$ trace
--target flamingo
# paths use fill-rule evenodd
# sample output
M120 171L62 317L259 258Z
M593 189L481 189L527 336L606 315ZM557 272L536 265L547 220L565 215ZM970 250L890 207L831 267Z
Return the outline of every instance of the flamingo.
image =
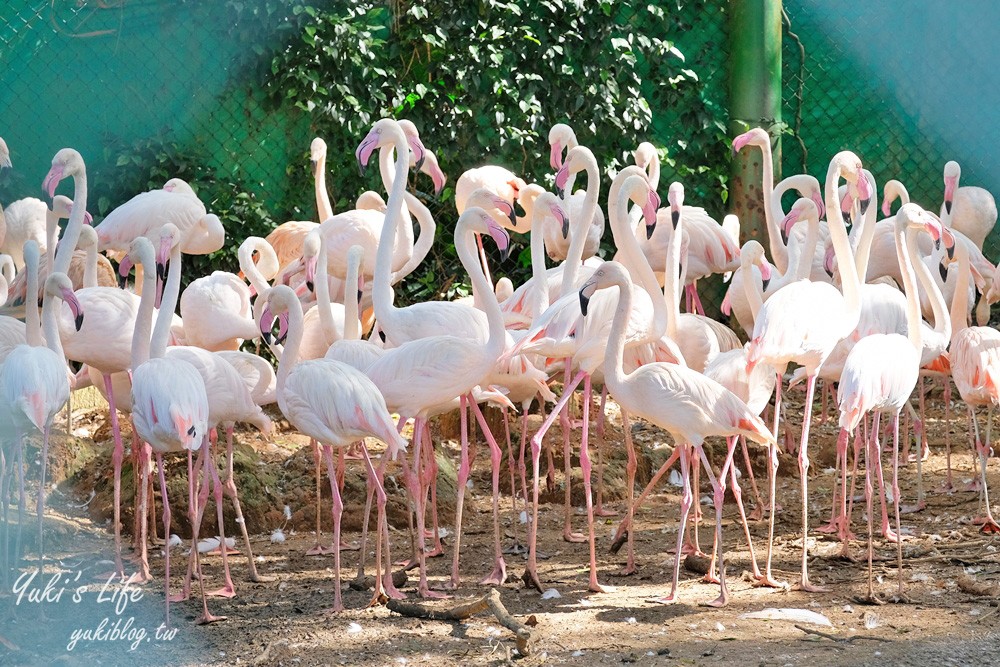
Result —
M142 235L152 239L165 223L171 223L176 225L181 235L181 252L188 254L207 254L221 249L225 240L225 231L218 216L208 213L205 206L186 182L175 178L167 182L163 188L140 193L111 211L95 229L98 233L101 250L126 251L132 239Z
M163 454L170 452L187 452L189 464L189 499L194 497L194 477L191 465L191 452L199 449L208 431L209 402L203 378L193 366L182 360L168 360L162 357L169 331L159 323L166 317L165 313L157 318L157 335L150 341L151 318L155 290L147 289L143 291L135 327L132 350L132 388L133 424L138 435L155 453L162 497L164 535L170 535L170 512ZM129 247L129 256L152 265L153 246L145 237L137 237ZM164 550L165 566L164 589L166 623L169 627L170 585L170 548ZM203 613L198 620L199 624L223 620L209 613L204 588L202 592ZM192 522L193 540L197 545L198 525ZM146 541L144 535L139 543L144 556ZM141 506L144 510L145 490L143 486ZM195 559L199 558L195 547Z
M10 351L0 368L0 403L6 413L3 417L13 429L17 442L19 460L23 460L24 437L35 430L43 435L43 441L37 506L38 518L38 550L40 567L44 564L43 535L43 523L46 484L45 479L50 431L53 418L69 400L69 385L68 372L56 327L56 310L63 300L74 313L78 329L84 317L66 274L54 273L46 280L44 294L45 298L42 319L48 346L43 345L42 329L39 325L37 300L27 305L26 342ZM30 239L25 244L24 253L32 288L36 288L39 247L36 241Z
M945 225L967 236L980 250L995 225L997 218L997 208L994 198L990 192L980 187L968 186L959 186L961 171L960 165L954 161L948 161L944 168L944 200L941 207L940 218Z
M609 337L605 376L610 395L631 414L638 415L670 432L679 447L684 484L672 592L660 601L673 602L676 598L684 528L692 501L692 493L688 482L689 448L696 449L706 468L713 486L716 515L716 534L720 575L720 597L708 604L722 607L728 600L721 533L725 467L718 481L712 474L702 445L705 438L714 435L743 435L765 445L774 446L774 437L760 419L734 394L717 383L694 371L679 365L662 362L648 363L627 374L623 369L627 319L631 314L632 282L625 268L616 262L605 262L579 291L581 310L587 316L589 302L595 291L609 286L618 286L619 294Z
M280 410L300 432L322 442L333 499L334 541L339 545L341 518L343 507L333 465L331 447L345 447L365 437L376 437L388 445L384 457L393 459L400 450L405 450L406 442L397 432L388 411L383 396L368 377L348 365L328 359L321 359L296 363L302 324L301 307L293 292L285 286L278 285L267 294L267 310L261 322L261 332L268 335L275 316L281 320L287 336L277 373L277 394ZM362 447L370 482L376 489L380 512L380 524L384 525L385 493L366 449ZM340 557L338 548L334 553L334 611L343 611L340 577ZM379 577L376 573L375 600L380 597Z
M915 204L906 204L899 211L894 222L898 260L902 267L906 297L907 336L896 333L868 335L862 338L850 351L844 364L838 387L838 400L840 407L840 427L847 432L853 432L868 412L875 412L870 445L871 455L880 458L881 450L878 443L880 414L893 415L893 474L892 487L896 527L896 536L900 536L898 469L899 443L899 414L916 386L924 346L921 334L922 327L914 268L914 238L917 232L925 229L935 241L939 241L943 232L939 222ZM899 574L899 595L903 595L902 564L902 538L897 538L897 562ZM870 541L872 516L870 484L866 484ZM846 483L842 481L842 508L846 515ZM873 598L871 562L869 558L869 597Z
M803 532L803 545L800 588L807 591L822 591L809 582L807 564L808 545L807 478L809 463L807 448L815 383L818 370L840 339L850 335L857 325L860 314L860 282L843 221L832 216L828 222L842 276L842 292L828 284L800 281L788 285L766 301L758 314L748 352L748 371L759 361L765 361L777 369L780 378L789 362L794 361L806 367L807 389L799 455ZM841 175L856 187L863 200L870 197L868 180L861 176L861 161L852 152L843 151L835 155L828 170L825 186L826 210L838 210L836 186ZM769 461L770 491L769 506L774 507L776 451L772 451ZM768 553L765 577L771 582L771 559L774 511L770 516ZM776 389L775 426L780 418L780 389Z

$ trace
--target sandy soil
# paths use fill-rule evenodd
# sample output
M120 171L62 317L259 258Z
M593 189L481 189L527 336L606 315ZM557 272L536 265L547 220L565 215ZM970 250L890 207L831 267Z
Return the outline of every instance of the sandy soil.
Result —
M5 581L0 606L0 664L165 664L348 665L727 664L791 665L876 664L997 664L998 597L967 592L969 580L992 585L1000 573L997 538L981 534L971 520L977 513L977 492L943 493L945 425L939 393L931 397L928 425L932 456L923 469L928 508L904 516L906 604L865 605L866 562L842 559L835 539L814 531L809 535L812 577L831 592L818 594L755 587L744 575L751 564L732 501L727 499L724 528L731 602L724 610L700 606L717 595L718 587L683 569L678 603L666 607L648 600L669 591L679 500L677 488L665 482L636 518L637 576L617 577L625 554L611 555L608 547L620 517L602 518L596 529L600 580L615 590L598 594L587 592L587 545L562 541L562 473L555 474L559 487L545 496L540 518L540 577L559 597L546 598L522 585L523 558L508 555L508 581L500 590L503 603L521 622L533 616L531 655L518 657L511 634L487 613L461 623L404 618L382 607L366 608L371 593L348 588L357 566L358 551L343 551L345 613L335 616L322 613L332 604L332 556L308 557L303 553L312 543L312 452L299 436L282 431L267 444L248 432L238 433L238 474L259 569L274 580L249 584L245 557L231 558L238 592L234 599L209 599L211 610L229 619L207 627L192 623L200 608L196 599L170 606L174 636L163 635L162 546L153 550L154 582L137 588L105 583L112 543L107 515L110 497L107 431L99 412L81 410L74 419L77 438L56 440L50 470L59 484L48 497L52 510L46 520L47 568L29 581L34 563L34 500L28 502L25 575ZM492 524L488 449L480 443L467 504L462 556L463 584L453 599L431 604L443 608L484 595L476 582L491 565ZM798 479L792 458L782 458L775 560L777 577L795 583L801 546ZM829 422L816 427L809 524L814 528L829 517L834 426ZM613 408L607 436L606 505L621 515L625 456L620 422ZM348 462L344 539L357 541L365 483L358 463ZM669 451L662 432L639 423L632 430L642 450L640 477L646 477ZM896 585L895 547L876 537L874 568L878 593L891 597ZM444 526L450 531L456 444L448 439L440 447ZM409 543L400 481L391 480L394 557L405 558ZM765 608L796 608L824 615L832 626L742 617ZM961 414L950 424L959 484L974 477ZM502 519L506 544L525 541L525 530L512 507L505 470ZM703 477L701 547L710 550L713 529L709 487ZM450 538L445 538L446 556L428 561L432 586L443 585L450 569ZM908 465L901 472L904 504L916 498L916 466ZM576 530L586 530L578 468L573 480ZM222 578L219 556L205 558L206 583L215 588ZM105 618L104 630L124 629L125 638L88 639L80 633L98 628ZM170 486L175 518L183 516L183 479ZM768 524L764 520L751 525L756 548L763 552ZM329 539L329 489L324 475L324 537ZM863 537L862 500L854 511L854 531ZM287 541L272 544L270 533L283 527ZM171 551L179 573L186 546ZM796 426L801 410L793 393L791 413ZM855 554L865 555L864 540L853 542ZM755 469L762 472L763 456L754 452ZM174 524L175 532L187 534L183 519ZM236 529L226 502L229 534ZM402 589L414 597L414 578ZM215 532L214 522L207 521L203 533ZM559 444L558 427L549 437ZM170 472L183 472L180 461Z

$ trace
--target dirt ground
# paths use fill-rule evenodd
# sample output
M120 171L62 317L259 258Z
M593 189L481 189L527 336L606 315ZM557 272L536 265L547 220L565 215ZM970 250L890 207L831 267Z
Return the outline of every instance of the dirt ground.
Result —
M531 654L518 656L511 633L487 612L460 622L421 620L366 606L371 594L347 586L357 569L358 551L343 551L344 614L323 614L333 601L333 556L304 556L312 542L312 453L300 436L282 430L267 443L249 432L238 432L237 474L259 570L273 580L249 584L245 557L231 557L238 596L208 600L212 611L229 619L210 626L195 626L198 598L171 605L172 634L163 626L163 547L152 549L153 582L142 586L107 585L111 552L108 430L98 410L79 410L74 417L74 438L57 438L50 464L55 481L45 528L48 563L42 575L35 570L34 501L28 496L24 575L4 581L0 606L0 665L172 664L345 665L657 664L670 665L754 664L758 665L999 664L1000 588L988 589L1000 575L999 543L971 522L978 510L978 493L939 491L945 476L944 431L950 426L959 488L975 475L965 436L964 406L945 424L940 391L930 396L928 426L932 455L922 468L927 508L904 516L904 578L909 602L865 605L866 560L845 561L834 538L813 530L809 535L812 581L829 587L827 594L757 588L744 576L751 561L728 494L723 531L731 600L724 610L700 606L718 595L717 585L703 583L699 574L683 569L678 603L666 606L649 601L669 591L679 503L678 489L665 480L636 518L637 576L618 577L626 553L609 554L610 540L623 512L624 453L620 420L613 406L606 438L606 505L619 515L601 519L596 531L599 577L612 592L588 593L587 546L561 540L563 474L556 472L557 489L544 496L539 525L540 575L544 587L558 592L544 596L522 585L523 557L507 556L509 580L499 590L504 605L522 623L532 617ZM428 604L441 608L476 599L488 591L475 582L491 568L492 528L488 447L480 443L465 513L462 559L463 584L452 599ZM792 458L782 457L776 532L775 576L792 584L797 580L801 543L798 474ZM813 424L810 524L814 530L830 516L834 424ZM633 424L643 482L669 452L669 438L646 424ZM348 462L344 540L357 541L366 484L358 462ZM451 532L457 443L446 439L439 448L443 527ZM394 559L406 558L409 545L401 479L386 482L395 507L391 514ZM875 537L876 591L889 598L896 587L895 546ZM525 528L512 509L505 459L501 518L507 545L525 542ZM830 626L743 617L767 608L801 609L825 616ZM702 475L700 546L710 550L713 527L709 485ZM176 532L184 534L182 462L177 462L171 487ZM450 534L445 557L428 560L432 588L442 586L450 570ZM912 504L916 496L916 465L901 469L903 504ZM578 467L573 481L576 531L587 529ZM205 557L206 584L217 588L222 576L219 556ZM173 590L177 591L186 545L172 548ZM760 559L765 545L767 522L750 525ZM790 413L796 429L801 415L801 393L791 392ZM324 539L330 538L329 489L324 475ZM863 500L854 506L854 532L863 537ZM214 533L214 506L210 503L203 535ZM402 590L415 600L415 571ZM272 543L271 532L282 527L286 541ZM237 530L226 502L227 534ZM762 474L764 457L754 451L754 468ZM865 541L853 542L855 554L865 556ZM131 473L127 470L126 497L131 497ZM557 426L547 439L561 443ZM38 449L31 447L27 460L37 460ZM82 633L102 629L98 640ZM976 595L970 581L987 589Z

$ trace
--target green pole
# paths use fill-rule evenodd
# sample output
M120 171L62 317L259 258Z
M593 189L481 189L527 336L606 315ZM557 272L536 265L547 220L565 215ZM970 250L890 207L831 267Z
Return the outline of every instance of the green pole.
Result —
M768 130L781 120L781 36L782 0L730 0L729 27L730 65L729 80L730 134L734 137L752 127L762 127ZM762 191L761 152L754 150L743 150L733 157L729 193L731 210L739 216L743 239L755 238L759 240L766 238ZM780 178L781 153L779 139L775 138L773 145L775 177Z

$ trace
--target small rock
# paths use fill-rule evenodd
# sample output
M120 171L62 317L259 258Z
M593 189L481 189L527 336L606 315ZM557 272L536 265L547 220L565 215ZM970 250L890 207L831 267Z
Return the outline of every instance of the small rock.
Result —
M554 588L550 588L543 592L540 598L544 600L561 598L561 594Z

